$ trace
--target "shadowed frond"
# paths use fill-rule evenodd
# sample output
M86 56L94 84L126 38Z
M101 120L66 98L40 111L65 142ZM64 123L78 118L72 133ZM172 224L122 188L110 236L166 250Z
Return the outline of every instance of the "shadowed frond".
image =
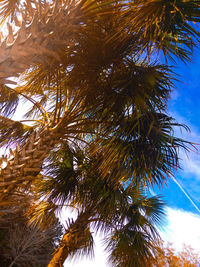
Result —
M142 198L139 195L137 200L132 199L132 202L126 212L124 212L125 217L124 224L119 227L113 231L111 235L104 240L107 245L106 249L110 255L108 261L115 266L125 266L129 267L134 266L138 267L143 266L149 266L149 260L153 259L157 252L157 247L156 247L159 236L158 232L155 226L160 224L162 220L164 214L163 207L163 203L159 197L146 198Z
M15 121L2 116L0 116L0 147L5 146L8 148L13 145L16 146L18 142L19 144L24 143L24 142L29 136L32 132L33 131L33 127L27 125L22 123L19 121Z
M121 119L118 126L110 133L110 137L104 138L100 138L94 141L94 146L92 154L101 153L102 155L99 160L99 165L100 171L103 177L110 176L111 180L116 178L128 181L138 184L138 183L162 185L168 177L173 176L173 172L179 168L179 161L178 150L181 148L187 151L191 150L192 144L174 136L173 134L176 127L183 127L187 130L185 126L177 123L170 117L165 114L152 112L137 116L134 113ZM120 173L122 169L124 170L121 175ZM116 175L118 171L120 175Z
M13 90L7 86L3 85L0 85L0 114L4 116L12 116L15 112L17 108L19 101L19 94L14 90Z

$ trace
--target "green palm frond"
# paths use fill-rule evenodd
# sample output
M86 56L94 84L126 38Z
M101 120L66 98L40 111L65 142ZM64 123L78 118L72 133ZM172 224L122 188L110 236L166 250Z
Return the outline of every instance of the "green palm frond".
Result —
M110 179L116 179L116 177L121 177L115 174L123 169L125 172L121 179L128 180L130 181L132 176L132 182L134 183L143 182L145 184L155 184L162 185L169 176L173 175L173 172L179 168L179 161L178 150L181 148L187 151L191 150L192 146L192 143L188 142L174 136L174 127L184 127L187 131L188 128L175 122L172 118L162 113L156 113L150 112L143 115L137 116L132 115L121 120L119 125L109 137L105 138L100 138L95 140L92 155L94 155L99 152L104 156L100 158L99 167L103 176L110 175Z
M111 256L110 260L119 265L124 263L133 264L145 263L149 259L153 257L156 252L156 240L159 236L156 226L160 225L164 216L163 203L159 197L153 197L149 198L145 196L143 186L134 186L130 184L125 187L118 181L113 181L108 178L102 177L98 169L95 164L98 159L98 155L90 159L85 147L81 149L80 147L70 147L67 143L55 151L54 151L45 164L44 178L38 177L38 180L32 188L37 193L39 202L30 211L29 215L31 222L42 225L47 224L54 212L58 212L63 207L70 207L79 210L83 214L89 214L86 218L84 223L88 225L93 229L107 234L111 232L112 236L107 241L107 250L111 251ZM86 245L70 250L71 254L67 257L72 258L90 253L90 247L92 243L88 241ZM74 222L67 229L73 228ZM41 197L45 202L40 201Z
M81 92L85 100L86 105L91 105L96 102L100 104L97 107L97 112L94 111L91 115L98 116L98 111L100 116L107 122L107 117L108 115L110 120L113 119L113 127L116 118L120 119L125 114L133 113L135 112L139 113L151 110L162 110L166 108L166 102L173 86L172 75L170 72L168 67L163 65L150 65L144 62L136 62L138 61L127 59L122 63L114 65L100 72L93 84L85 90L81 88ZM90 86L91 81L86 81Z
M92 209L94 213L94 217L98 217L99 224L95 219L93 225L96 229L100 224L102 229L109 226L114 220L115 214L119 206L123 207L127 202L127 197L123 193L123 188L120 184L118 189L117 185L112 185L100 178L98 171L93 168L94 160L89 160L80 149L74 150L70 150L68 146L65 145L61 150L57 152L47 161L43 179L39 177L34 186L38 196L38 201L41 197L48 203L50 203L50 210L51 208L51 204L55 203L58 211L60 207L69 206L75 209L85 210Z
M157 252L156 243L159 238L159 234L155 226L161 223L164 214L163 207L163 203L160 198L156 197L148 198L143 197L140 195L136 200L132 198L132 202L127 210L127 213L124 213L126 217L124 221L124 224L115 229L111 235L104 240L107 245L106 249L110 255L108 261L114 265L112 266L125 266L129 267L134 266L149 266L149 260L152 259Z
M136 201L140 201L143 193L142 187L140 188L131 185L125 188L123 186L119 181L112 181L101 176L95 164L97 157L90 159L86 156L84 152L77 148L77 150L70 150L69 146L65 145L61 150L54 152L51 158L46 163L43 180L39 176L35 186L39 199L41 198L50 203L50 210L51 208L51 204L55 203L58 209L63 206L77 207L81 210L88 210L92 209L94 218L93 226L97 229L102 229L103 231L107 228L113 227L113 225L122 223L124 219L123 212L129 205L130 197ZM144 206L146 205L144 200Z
M39 179L36 183L35 187L40 196L45 198L58 204L61 206L67 203L69 203L72 197L77 191L77 187L80 177L80 170L75 168L76 160L76 155L72 149L66 144L57 151L52 153L47 160L46 165L44 171L44 175L43 179Z
M124 12L124 16L127 21L127 27L134 33L138 33L138 37L143 45L143 50L146 46L148 52L155 49L163 51L164 55L167 56L171 55L184 61L188 61L191 57L192 51L199 41L200 34L195 24L200 21L200 10L199 8L200 2L191 0L187 1L180 0L176 1L172 0L167 1L163 0L149 0L147 1L140 0L136 1L131 1L127 3L127 8Z
M152 240L148 240L149 236L146 236L144 233L135 231L131 231L127 229L125 229L121 231L117 231L114 236L113 234L112 240L107 248L107 251L111 254L108 260L108 262L117 267L124 266L130 267L133 266L139 267L140 266L148 266L148 261L152 259L152 252L156 253L155 252L154 243L153 245Z

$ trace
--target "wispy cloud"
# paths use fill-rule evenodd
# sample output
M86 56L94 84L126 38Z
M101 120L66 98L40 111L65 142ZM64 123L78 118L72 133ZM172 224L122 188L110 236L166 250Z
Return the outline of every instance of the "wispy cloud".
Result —
M185 118L181 116L178 113L174 112L170 114L173 117L180 123L187 125L190 129L190 132L184 131L185 130L181 131L179 129L175 129L175 135L185 140L192 142L196 144L196 149L194 148L191 152L187 153L185 151L181 150L179 152L180 163L181 169L175 176L180 178L178 180L176 179L175 181L181 190L191 202L193 202L193 198L200 202L199 194L200 188L200 129L197 127L193 125ZM181 181L181 184L178 182ZM196 205L195 202L194 205Z
M177 179L173 178L174 182L177 184L180 189L188 199L190 201L193 206L198 212L200 215L200 210L193 200L192 198L181 185L178 181Z

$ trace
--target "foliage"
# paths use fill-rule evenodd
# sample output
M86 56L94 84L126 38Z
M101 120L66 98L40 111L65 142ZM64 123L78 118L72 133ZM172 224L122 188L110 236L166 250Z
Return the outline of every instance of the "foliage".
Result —
M178 123L167 114L167 104L177 78L171 67L154 60L164 54L166 61L173 59L175 63L179 60L187 62L191 59L193 49L199 42L199 33L195 24L200 18L200 1L196 0L145 0L123 1L110 0L104 1L98 0L34 1L2 0L0 4L0 22L3 28L7 24L8 32L0 47L0 88L0 147L6 146L10 151L8 157L3 157L1 161L5 166L0 173L0 202L8 201L11 195L25 193L32 197L32 204L27 211L27 215L31 222L39 225L44 228L54 221L54 214L66 205L78 209L79 215L76 222L71 222L55 255L65 253L63 258L78 252L85 254L92 250L91 228L108 232L107 248L110 252L110 261L117 266L141 266L156 254L156 239L158 235L155 227L163 213L163 203L159 197L150 198L146 193L151 185L163 186L179 167L179 149L190 150L193 144L176 137L174 133L176 127L187 127ZM30 108L21 121L14 121L13 116L22 101ZM9 76L20 77L17 84L14 88L8 85Z
M157 266L168 266L179 267L177 266L184 267L184 266L197 267L199 264L199 260L200 260L198 252L197 254L194 249L189 246L184 245L184 246L181 251L177 252L173 247L171 243L170 243L166 245L162 242L161 241L159 245L160 251L156 256L152 263L151 264L156 267Z
M28 196L18 196L12 197L12 201L9 206L7 200L7 206L1 204L0 229L0 255L0 266L17 266L42 266L47 265L51 257L51 255L56 248L55 243L59 242L60 237L61 233L61 227L56 218L54 216L54 221L50 224L43 230L38 227L33 227L28 224L28 220L24 215L25 210L27 210L31 203L31 198Z
M140 187L133 185L125 188L117 181L110 180L108 176L107 179L101 177L95 165L98 156L90 158L84 154L80 148L71 148L66 145L58 152L54 152L49 158L48 165L41 183L41 176L38 180L35 185L36 194L38 198L28 213L33 223L39 224L42 226L49 222L56 211L59 212L60 208L64 206L79 211L78 217L85 216L82 224L96 231L100 231L104 233L108 236L105 242L106 249L110 255L110 262L113 262L115 266L123 264L129 264L126 266L143 266L147 262L149 258L153 257L152 253L156 251L157 238L160 237L155 226L159 226L162 222L164 213L162 200L158 197L147 197L142 186ZM85 254L85 245L71 252L70 257L79 254ZM88 246L88 254L93 252ZM68 225L68 230L72 226L74 222ZM133 257L133 253L136 253L136 257ZM73 238L73 243L77 239ZM43 202L39 201L42 197Z

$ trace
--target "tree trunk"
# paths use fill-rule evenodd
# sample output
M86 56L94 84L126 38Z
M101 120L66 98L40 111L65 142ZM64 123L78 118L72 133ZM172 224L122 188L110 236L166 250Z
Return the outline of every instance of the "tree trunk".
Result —
M76 221L71 224L66 232L63 237L59 247L54 254L52 259L48 265L48 267L59 267L63 266L64 263L68 256L79 249L84 247L87 246L90 236L90 232L88 227L89 221L91 214L90 212L86 212L81 214L80 214L76 220Z
M1 44L1 39L0 41L0 85L6 83L6 79L10 77L18 77L20 73L24 72L27 69L36 64L52 65L56 62L61 62L59 55L59 50L65 50L68 42L74 33L74 28L81 27L79 23L80 19L80 7L78 5L75 7L70 5L68 1L56 1L53 5L46 2L45 6L41 9L39 6L32 10L31 17L27 18L25 14L23 14L23 20L21 24L17 33L13 34L16 29L12 29L12 26L8 24L8 35ZM79 16L77 16L78 12ZM1 38L1 31L0 36Z
M6 167L1 169L0 178L0 192L2 192L0 198L2 200L4 199L15 190L17 185L20 184L20 186L26 187L39 173L41 170L44 159L49 155L49 153L55 145L59 141L59 137L56 134L56 132L51 131L48 128L33 132L23 145L20 148L19 144L16 149L13 153L13 155L6 159Z

